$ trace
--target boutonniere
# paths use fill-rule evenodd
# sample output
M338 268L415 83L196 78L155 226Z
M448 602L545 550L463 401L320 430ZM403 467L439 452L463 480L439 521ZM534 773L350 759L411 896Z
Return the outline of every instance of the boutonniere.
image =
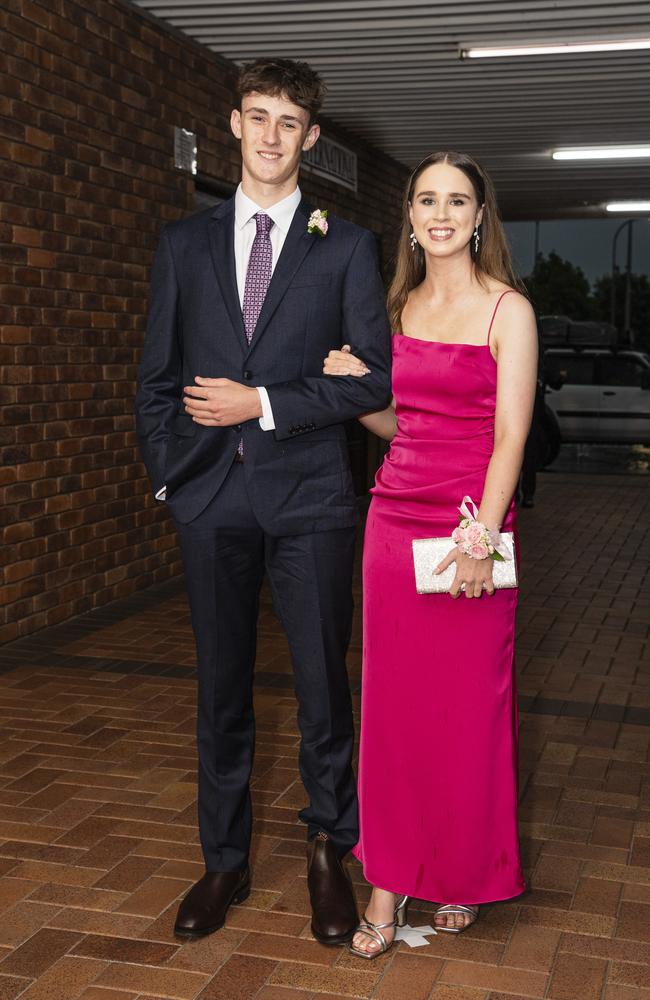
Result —
M321 237L325 237L328 231L328 221L327 223L328 210L324 210L316 209L311 215L308 222L307 231L310 234L317 234Z

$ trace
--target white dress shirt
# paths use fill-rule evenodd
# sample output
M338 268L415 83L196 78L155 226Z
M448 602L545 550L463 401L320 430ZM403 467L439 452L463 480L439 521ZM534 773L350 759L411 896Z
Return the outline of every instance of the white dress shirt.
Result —
M266 214L274 221L270 231L272 249L272 274L274 270L296 210L301 201L302 195L298 186L292 193L268 208L262 208L245 194L240 183L235 194L234 249L237 287L240 304L243 308L246 275L251 251L257 228L254 216L259 212ZM260 428L265 431L275 430L275 425L269 397L265 387L257 387L262 407L262 415L259 419ZM166 485L155 494L157 500L166 500Z
M234 248L237 286L240 304L243 308L246 275L252 246L256 233L255 214L262 212L274 221L269 233L272 247L272 274L274 270L296 210L301 201L302 195L298 186L292 193L268 208L262 208L245 194L240 183L235 194ZM268 394L264 387L258 387L263 414L259 419L260 427L266 431L275 429L275 424Z

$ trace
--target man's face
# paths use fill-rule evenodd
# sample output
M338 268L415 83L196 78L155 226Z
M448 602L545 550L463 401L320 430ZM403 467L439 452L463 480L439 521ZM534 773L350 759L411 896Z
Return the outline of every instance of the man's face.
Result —
M310 126L308 111L294 104L284 96L274 96L253 92L243 97L241 111L235 108L231 115L231 126L233 133L241 142L243 177L261 185L283 186L297 176L302 151L311 148L321 132L317 124Z

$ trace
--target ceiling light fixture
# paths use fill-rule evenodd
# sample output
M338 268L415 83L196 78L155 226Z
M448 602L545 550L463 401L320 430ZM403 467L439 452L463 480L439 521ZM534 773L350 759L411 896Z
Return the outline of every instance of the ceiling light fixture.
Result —
M606 205L606 211L614 213L623 212L631 213L638 212L645 213L650 211L650 201L631 201L629 202L613 202Z
M630 50L650 49L650 37L643 37L615 40L608 40L584 42L546 43L493 47L481 47L459 48L459 55L461 59L491 58L500 58L522 56L569 54L589 52L610 52Z
M552 156L553 160L594 160L617 159L650 158L650 146L633 146L621 147L612 146L608 147L574 148L560 149L553 151Z

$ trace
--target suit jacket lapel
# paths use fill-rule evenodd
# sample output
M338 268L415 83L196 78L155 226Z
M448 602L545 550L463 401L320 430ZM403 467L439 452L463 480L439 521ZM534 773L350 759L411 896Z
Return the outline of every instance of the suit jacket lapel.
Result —
M250 350L254 349L267 328L269 322L290 285L294 275L319 236L307 233L307 224L313 207L303 198L295 213L275 268L258 320L250 346Z
M238 345L243 352L248 347L237 287L234 251L234 198L217 207L208 223L210 247L215 274L229 315Z

